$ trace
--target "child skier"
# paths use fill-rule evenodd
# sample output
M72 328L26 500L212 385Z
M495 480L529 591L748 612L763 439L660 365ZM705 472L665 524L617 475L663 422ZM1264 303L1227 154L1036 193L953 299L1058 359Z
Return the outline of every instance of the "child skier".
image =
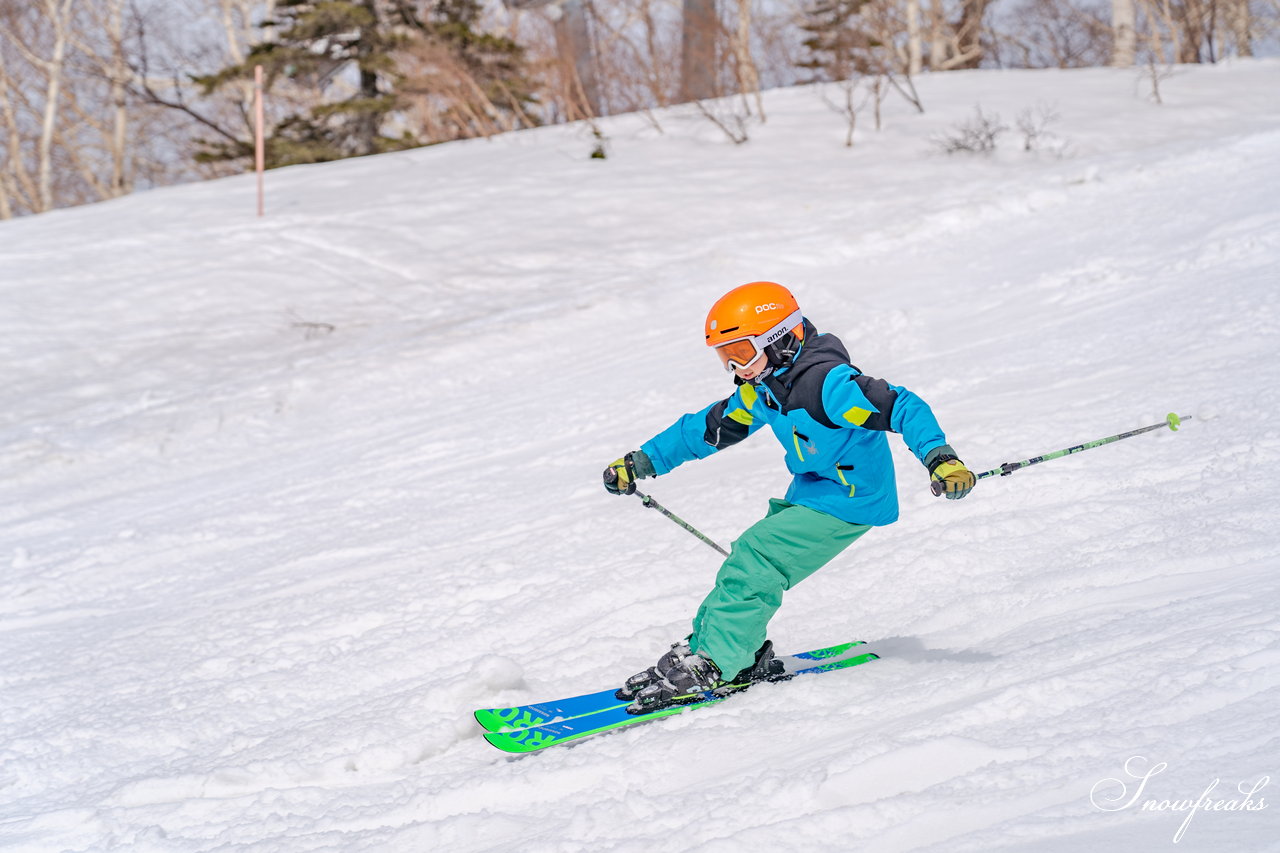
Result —
M894 467L885 432L897 432L951 500L965 497L976 480L950 447L928 404L906 389L861 374L836 336L818 333L787 288L772 282L754 282L732 289L712 306L705 323L706 343L714 349L738 386L732 395L680 420L636 449L610 464L604 471L604 487L613 494L634 494L636 480L665 474L685 462L710 456L768 425L785 448L787 467L795 477L783 500L771 499L768 514L738 537L693 620L692 633L664 654L656 665L628 679L618 696L632 699L631 711L657 710L691 694L772 674L772 644L766 641L766 626L780 605L783 593L819 569L874 526L891 524L898 517Z

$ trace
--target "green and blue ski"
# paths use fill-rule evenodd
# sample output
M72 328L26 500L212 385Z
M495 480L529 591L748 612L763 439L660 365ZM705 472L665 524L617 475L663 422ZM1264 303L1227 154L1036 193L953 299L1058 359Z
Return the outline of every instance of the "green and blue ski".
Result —
M675 705L645 714L630 714L626 709L628 702L617 699L612 689L549 702L503 708L483 709L475 712L476 720L487 729L484 736L489 743L506 752L525 753L641 722L645 722L719 702L728 696L745 689L755 682L733 685L715 694L709 692ZM783 663L783 672L763 680L784 681L799 675L832 671L857 665L878 658L874 653L860 651L857 647L865 644L858 641L792 655L781 655L776 659Z
M549 701L517 706L481 709L473 712L478 723L488 731L506 731L533 727L629 704L629 700L618 700L614 687L606 690ZM849 651L863 642L858 641L845 643L788 656L778 656L784 667L784 673L788 670L795 672L810 666L811 662L836 659L856 652Z

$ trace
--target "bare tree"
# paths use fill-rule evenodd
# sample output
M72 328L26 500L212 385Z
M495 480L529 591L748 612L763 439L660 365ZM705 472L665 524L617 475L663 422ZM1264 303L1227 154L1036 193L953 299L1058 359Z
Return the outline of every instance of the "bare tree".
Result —
M846 121L845 147L852 148L859 115L866 102L866 95L860 102L856 97L861 82L860 78L852 77L834 83L824 84L823 99L827 106L843 117ZM833 86L840 95L837 99L830 98L826 89ZM877 124L879 119L877 108ZM877 84L880 78L876 78Z
M38 129L35 140L35 189L33 203L34 211L41 212L53 209L54 143L58 128L57 121L68 54L71 44L71 25L76 0L39 0L38 4L27 8L25 15L13 22L25 26L22 31L6 30L7 42L27 64L33 73L32 89L41 99L38 105L31 104L38 112Z
M83 71L99 80L106 87L105 102L101 109L89 108L77 111L85 124L95 128L103 141L104 159L111 164L105 181L99 181L91 164L85 164L87 182L95 185L101 197L119 197L132 191L132 174L130 168L130 116L132 104L127 92L132 75L127 53L126 0L96 0L85 5L84 35L77 34L75 43L85 60Z
M113 144L128 128L123 115L116 112L114 129L108 99L100 89L112 62L100 63L94 49L103 46L96 27L89 26L85 7L76 0L41 0L29 4L0 6L0 116L3 120L7 156L0 182L0 217L42 212L61 205L98 199L120 194L126 186L123 144ZM103 180L103 159L112 164L113 175Z
M585 116L598 116L603 114L601 94L589 27L588 12L583 0L565 0L555 23L556 42L563 75L567 78L572 101Z
M765 120L763 100L760 90L759 73L751 52L752 10L752 0L737 0L737 25L730 40L734 56L734 69L739 92L745 100L748 94L754 95L757 114L761 121Z
M982 41L983 31L983 19L991 0L962 0L960 18L955 23L951 20L943 0L931 0L927 11L929 39L928 68L936 71L978 67L985 53Z
M0 219L10 219L17 209L34 210L38 193L24 162L23 151L23 138L15 101L22 96L18 84L10 77L2 44L0 46L0 114L5 132L3 146L7 155L4 167L0 172Z
M982 61L985 53L983 42L985 14L992 0L961 0L961 16L954 28L954 52L946 67L953 68L978 68Z
M921 73L923 66L923 55L921 17L921 0L905 0L907 39L907 74L912 75L917 75Z
M591 4L592 30L596 37L596 58L602 96L611 112L637 111L677 102L680 84L679 10L660 0L620 0L620 2Z
M1227 0L1226 9L1226 15L1237 55L1241 57L1253 57L1251 22L1251 14L1248 0Z
M1207 26L1206 15L1207 9L1202 0L1182 0L1177 4L1171 4L1176 21L1182 32L1182 36L1179 41L1178 61L1185 63L1198 63L1202 61L1202 50L1208 47L1212 56L1211 42L1206 46L1206 37L1212 35Z
M229 55L243 56L257 16L269 11L274 0L167 0L163 3L139 3L134 0L35 0L0 3L0 179L0 218L124 195L140 185L151 186L203 175L226 173L226 168L204 172L189 159L195 128L223 130L248 117L248 103L243 96L202 98L190 78L218 67Z
M600 63L592 30L598 23L594 5L588 0L502 0L504 6L512 10L511 39L518 41L520 13L538 10L538 18L551 24L554 40L554 52L545 50L546 44L534 42L533 54L543 53L540 64L553 67L552 79L547 81L557 105L570 120L604 115L605 110L600 71Z
M107 20L104 28L110 39L109 61L105 70L111 86L111 100L113 111L113 129L110 146L112 167L110 184L112 196L120 196L132 191L132 181L127 169L127 136L129 124L127 85L130 75L125 46L125 23L124 0L109 0Z
M248 6L237 6L217 0L217 5L210 5L209 0L187 0L150 8L146 16L138 16L134 22L137 45L131 56L133 96L179 131L185 158L215 141L230 147L241 146L249 154L253 118L251 85L202 86L197 82L236 62L244 62L252 42ZM240 172L240 167L231 162L200 160L205 178ZM192 19L209 23L207 42L184 42L182 32ZM268 124L279 107L296 103L297 89L287 88L268 100Z
M1265 25L1255 18L1248 0L1135 0L1137 8L1137 28L1141 46L1156 55L1156 63L1183 63L1216 62L1228 45L1239 56L1252 56L1254 39L1267 36ZM1256 3L1258 9L1267 9L1267 3ZM1280 5L1270 0L1272 6L1280 11Z
M1079 0L1030 0L1004 19L1003 25L991 33L990 37L1001 62L1024 67L1051 67L1068 68L1104 65L1113 57L1116 43L1115 30L1103 16L1106 12L1100 4ZM1011 51L1014 58L1009 63Z

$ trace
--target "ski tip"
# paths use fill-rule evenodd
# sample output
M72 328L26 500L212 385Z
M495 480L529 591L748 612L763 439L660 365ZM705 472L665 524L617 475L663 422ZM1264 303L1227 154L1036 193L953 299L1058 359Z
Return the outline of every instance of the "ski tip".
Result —
M513 754L524 754L534 752L559 742L560 740L532 730L523 730L510 733L485 731L482 736L489 744L502 751Z
M493 732L501 730L505 725L504 721L500 718L490 709L478 709L473 712L473 716L477 723L487 731Z
M473 712L473 716L478 724L487 732L505 735L514 734L524 730L555 721L559 719L551 720L541 718L527 719L518 721L513 718L508 709L480 709ZM509 711L505 715L501 711Z
M519 743L513 740L508 736L501 733L487 731L481 736L491 745L502 751L517 754L526 751L519 748Z

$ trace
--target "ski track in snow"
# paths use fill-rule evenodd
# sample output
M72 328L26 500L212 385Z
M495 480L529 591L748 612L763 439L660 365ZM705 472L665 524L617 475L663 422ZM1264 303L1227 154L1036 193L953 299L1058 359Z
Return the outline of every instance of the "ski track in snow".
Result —
M0 225L0 470L0 848L37 851L607 850L1006 851L1280 851L1280 807L1196 814L1174 846L1185 813L1096 809L1090 792L1134 755L1168 767L1149 781L1150 798L1193 801L1217 777L1217 798L1280 771L1280 600L1272 474L1280 465L1280 203L1280 62L1266 60L1178 70L1152 105L1137 74L1120 71L957 73L921 79L925 116L891 103L883 130L842 149L843 126L811 87L767 93L769 122L736 148L685 110L605 120L612 159L589 163L583 128L561 127L270 174L267 219L254 222L249 177L176 188ZM922 393L968 464L978 470L1161 420L1170 409L1193 416L1176 435L1161 431L983 483L966 502L934 501L918 465L894 438L903 521L874 532L789 595L771 630L784 652L862 637L884 658L851 672L756 689L725 704L518 759L498 755L479 738L470 709L596 690L648 664L682 632L718 565L710 551L634 501L609 499L596 484L603 464L729 389L696 333L707 305L728 286L763 277L790 283L820 329L841 335L861 368ZM653 482L651 493L725 544L787 487L776 444L766 435ZM1003 115L1051 102L1065 156L1020 152L1013 133L993 159L936 155L928 143L980 104Z

